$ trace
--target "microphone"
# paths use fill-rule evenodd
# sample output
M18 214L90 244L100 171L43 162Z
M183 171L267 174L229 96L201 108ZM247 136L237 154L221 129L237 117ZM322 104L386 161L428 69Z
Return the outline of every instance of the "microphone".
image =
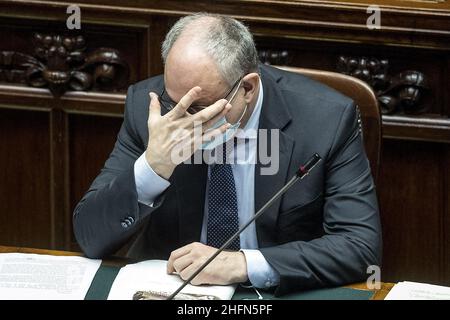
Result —
M225 249L253 222L259 217L278 199L293 185L298 181L303 179L304 177L308 175L311 170L321 161L321 158L316 152L304 165L300 166L295 175L270 199L268 201L264 206L260 208L256 214L246 223L206 261L187 279L183 283L177 290L167 297L167 300L171 300L185 287L207 266Z

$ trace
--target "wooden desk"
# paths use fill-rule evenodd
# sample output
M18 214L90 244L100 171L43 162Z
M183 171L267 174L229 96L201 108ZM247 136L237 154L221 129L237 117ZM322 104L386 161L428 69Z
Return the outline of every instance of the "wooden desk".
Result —
M0 246L0 253L27 253L42 254L60 256L83 256L83 254L79 252L51 250L30 248L18 247ZM371 300L383 300L392 288L394 285L394 283L381 283L381 288L376 291ZM133 261L129 259L118 257L112 257L102 261L103 264L109 266L123 266ZM350 285L344 287L355 289L362 290L373 290L367 288L366 283L358 283Z

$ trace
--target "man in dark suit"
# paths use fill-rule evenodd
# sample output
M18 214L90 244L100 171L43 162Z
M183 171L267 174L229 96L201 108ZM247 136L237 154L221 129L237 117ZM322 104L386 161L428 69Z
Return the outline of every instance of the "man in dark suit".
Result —
M102 171L75 209L73 221L76 238L88 257L99 258L112 254L136 235L128 255L138 259L168 259L167 271L186 279L278 190L313 153L318 153L323 159L307 178L295 185L262 216L244 232L228 251L221 253L192 283L228 284L248 281L260 288L276 287L276 295L295 290L340 285L365 279L368 265L380 265L381 253L381 236L376 194L361 135L358 110L350 99L323 85L307 78L271 67L259 65L253 39L247 28L234 19L206 14L197 14L180 19L168 33L162 47L165 74L135 84L128 89L124 119L116 144ZM243 154L242 161L235 161L238 154Z

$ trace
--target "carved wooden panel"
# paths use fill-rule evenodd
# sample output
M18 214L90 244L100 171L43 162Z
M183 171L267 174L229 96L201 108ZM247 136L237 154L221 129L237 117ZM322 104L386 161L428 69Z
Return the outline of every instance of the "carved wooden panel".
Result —
M102 154L95 158L103 146L110 151L117 132L111 132L111 122L106 117L95 120L98 126L92 125L93 130L87 130L82 126L77 127L77 134L90 133L81 139L71 130L73 117L68 114L84 114L121 115L123 111L124 93L129 85L147 77L149 72L148 55L148 28L130 23L128 27L93 23L84 25L80 32L68 32L64 23L37 19L0 18L0 31L2 38L0 45L0 120L2 133L0 142L2 154L9 155L0 160L2 167L9 169L2 172L0 203L0 220L4 226L10 225L7 232L0 229L0 243L63 249L70 249L73 239L71 224L73 207L71 200L75 191L79 201L81 190L88 187L85 181L92 181L108 154ZM92 142L92 149L88 151L82 148L85 139ZM103 123L105 134L97 133ZM76 162L84 156L87 162L83 163ZM113 118L116 124L121 122L120 118ZM32 172L27 177L19 173ZM37 152L36 147L42 147L41 152ZM14 117L8 114L14 110ZM92 165L96 170L89 171ZM19 156L24 160L17 160Z
M440 181L444 169L449 165L440 161L449 148L445 145L398 141L385 141L378 190L382 220L384 253L382 274L385 281L393 281L413 279L419 281L437 283L448 283L448 278L444 278L444 267L441 262L443 246L442 238L443 222L443 216L449 214L442 211L442 205L448 196L448 189ZM427 168L422 172L417 168Z
M443 193L444 197L443 210L443 217L442 222L443 226L442 233L442 243L441 248L443 255L443 267L444 271L442 279L450 279L450 220L450 166L448 165L450 162L450 148L446 148L445 153L445 157L442 158L443 168ZM448 285L450 281L446 280L446 282Z
M278 40L259 38L259 54L262 61L268 64L283 64L339 72L357 77L371 85L379 98L383 113L388 114L419 114L428 113L439 114L447 116L450 112L444 102L449 94L446 89L447 75L442 71L446 69L447 62L450 58L448 54L417 49L375 47L364 45L357 46L353 45L303 40L299 41L292 41ZM353 54L346 54L352 50Z
M8 109L0 109L0 216L0 243L7 245L33 246L43 248L47 248L52 246L53 237L52 230L55 219L54 213L51 209L50 196L51 192L49 183L50 171L49 112L23 111Z
M68 132L69 138L68 156L69 160L70 208L71 213L76 205L88 189L94 177L98 175L105 162L112 150L123 119L119 117L109 118L97 116L79 115L71 115L68 120L69 124ZM71 224L69 229L70 237L70 249L74 250L78 249L73 233Z
M389 69L390 65L389 60L370 57L360 57L338 56L337 71L361 79L370 85L376 93L383 114L390 114L402 112L408 114L418 114L426 112L431 106L431 102L423 101L432 96L427 78L424 74L416 70L405 70L395 75L389 74Z
M51 23L45 24L37 20L27 20L20 24L17 20L0 19L0 30L2 30L3 40L0 44L0 82L17 83L34 87L42 87L49 88L53 95L60 96L67 90L85 91L125 91L128 85L146 77L146 71L147 63L142 61L141 57L147 53L145 37L146 37L146 28L129 27L129 33L118 27L103 27L85 25L84 29L79 31L69 31L64 28L62 23ZM134 61L131 66L127 61Z
M90 90L109 91L123 89L128 82L129 74L129 67L118 50L110 48L99 48L88 54L86 52L86 42L84 36L68 36L34 33L30 42L34 45L34 51L32 55L15 51L0 51L0 81L12 83L19 83L26 84L32 87L48 87L54 96L59 97L68 90L85 91Z

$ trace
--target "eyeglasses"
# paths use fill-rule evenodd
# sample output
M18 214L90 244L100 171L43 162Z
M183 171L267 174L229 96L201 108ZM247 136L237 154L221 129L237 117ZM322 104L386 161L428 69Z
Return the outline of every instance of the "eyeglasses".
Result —
M168 111L172 110L177 104L177 103L173 101L167 93L167 92L164 87L162 92L159 97L159 101L161 106L165 108ZM238 91L241 82L243 77L240 77L233 85L223 98L224 99L225 99L235 90L228 102L231 103ZM194 114L207 108L209 106L196 105L192 105L188 108L187 112L191 114Z

